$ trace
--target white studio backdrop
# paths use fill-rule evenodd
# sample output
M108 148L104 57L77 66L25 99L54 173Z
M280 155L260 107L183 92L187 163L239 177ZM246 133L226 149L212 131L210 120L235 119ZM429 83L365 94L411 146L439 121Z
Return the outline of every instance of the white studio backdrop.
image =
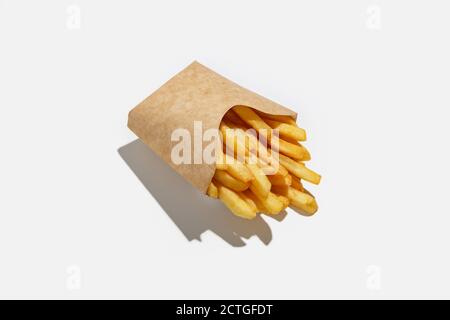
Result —
M231 298L266 299L323 298L450 298L449 228L450 224L448 151L450 62L448 1L365 0L321 1L29 1L0 0L0 298ZM313 156L310 167L323 175L322 185L311 187L321 207L314 217L305 217L291 211L281 221L265 216L250 223L230 215L218 201L208 199L194 190L147 150L126 127L128 111L194 59L240 84L299 112L299 124L309 132L307 145Z

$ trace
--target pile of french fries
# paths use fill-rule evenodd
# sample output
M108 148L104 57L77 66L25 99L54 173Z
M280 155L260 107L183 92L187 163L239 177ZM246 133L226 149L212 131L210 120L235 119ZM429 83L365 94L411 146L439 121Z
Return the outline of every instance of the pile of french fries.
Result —
M234 215L248 219L254 219L259 212L275 216L290 206L307 215L312 215L319 209L314 196L303 187L302 181L306 181L316 184L320 184L321 176L305 166L304 162L311 159L309 151L299 142L306 140L306 133L304 129L298 127L294 119L288 116L279 116L266 114L244 106L235 106L225 114L220 125L219 132L222 139L222 145L217 153L216 171L207 191L208 196L220 199Z

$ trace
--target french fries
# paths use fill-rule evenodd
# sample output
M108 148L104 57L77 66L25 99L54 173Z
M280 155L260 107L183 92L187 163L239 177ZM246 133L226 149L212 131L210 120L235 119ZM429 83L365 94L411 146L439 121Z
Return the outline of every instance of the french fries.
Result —
M253 219L256 215L256 210L250 206L246 200L240 195L234 191L219 183L218 186L218 194L219 198L227 207L233 213L238 216L247 219Z
M307 154L306 149L301 147L300 145L291 143L282 139L279 139L278 144L278 149L281 154L285 154L285 155L297 160L303 160L307 158Z
M268 139L269 137L270 139L270 133L272 130L270 126L266 123L250 108L243 106L235 106L232 110L246 123L250 126L257 130L258 132Z
M274 193L286 197L290 200L290 204L294 207L308 214L312 214L316 212L317 208L317 204L315 200L312 196L308 194L291 187L274 187L273 190Z
M280 137L284 137L299 141L305 141L306 139L306 131L303 129L296 126L273 120L266 119L265 122L273 129L277 129L279 132Z
M229 174L235 178L244 182L248 182L254 179L254 177L252 173L244 164L233 157L229 156L230 155L225 155L225 158L226 170Z
M311 160L311 156L309 152L306 147L305 147L300 143L297 141L287 137L284 137L284 140L301 148L302 150L303 155L301 156L304 158L296 160L299 162L307 161Z
M278 214L290 206L308 215L314 214L318 209L317 201L312 194L303 187L302 180L316 184L320 184L321 176L307 167L304 162L311 159L310 153L299 141L306 141L306 132L296 124L295 120L288 116L271 115L257 111L245 106L233 106L224 116L219 128L224 150L217 155L216 170L212 181L207 190L207 196L220 199L231 212L237 216L247 219L254 219L259 212L274 215Z
M296 161L292 159L281 154L279 156L280 162L290 173L299 178L310 182L315 184L319 184L321 179L321 176L315 172L309 169L305 166L300 164Z

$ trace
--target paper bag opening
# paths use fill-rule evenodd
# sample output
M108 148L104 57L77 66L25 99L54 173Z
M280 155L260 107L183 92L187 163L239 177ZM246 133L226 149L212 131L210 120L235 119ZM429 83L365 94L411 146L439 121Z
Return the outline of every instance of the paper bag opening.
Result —
M205 194L215 172L215 164L202 163L182 164L173 164L171 157L172 148L174 144L171 140L172 134L176 129L184 129L188 131L191 137L194 137L194 123L201 123L203 132L209 129L218 129L222 119L228 110L239 105L247 106L267 114L290 116L295 120L297 116L295 112L238 85L197 62L194 62L172 78L161 87L130 111L128 119L128 127L148 146L175 170L201 192ZM191 154L195 158L199 148L194 148L193 140ZM208 144L202 141L201 151Z

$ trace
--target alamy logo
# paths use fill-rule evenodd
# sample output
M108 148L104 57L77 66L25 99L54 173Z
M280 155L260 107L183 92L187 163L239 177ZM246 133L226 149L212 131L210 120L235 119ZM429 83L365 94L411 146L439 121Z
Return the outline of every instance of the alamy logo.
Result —
M175 165L190 164L211 164L221 162L226 163L230 161L237 161L259 165L263 170L265 174L273 174L278 171L279 149L279 134L278 130L268 130L242 129L228 128L220 130L213 128L203 130L203 125L202 121L194 121L192 130L185 128L178 128L173 131L171 135L172 148L171 151L171 160Z
M66 12L67 13L66 26L68 30L77 30L81 28L81 10L79 6L77 5L71 5L67 7Z
M381 28L381 10L380 6L376 5L372 5L367 8L366 13L367 14L366 19L366 27L370 30L380 30Z
M77 265L72 265L68 267L67 267L66 271L67 275L66 282L66 288L70 291L78 290L81 289L81 268Z
M371 265L367 267L366 271L367 275L366 284L367 289L376 291L381 289L381 269L379 266L375 265Z

